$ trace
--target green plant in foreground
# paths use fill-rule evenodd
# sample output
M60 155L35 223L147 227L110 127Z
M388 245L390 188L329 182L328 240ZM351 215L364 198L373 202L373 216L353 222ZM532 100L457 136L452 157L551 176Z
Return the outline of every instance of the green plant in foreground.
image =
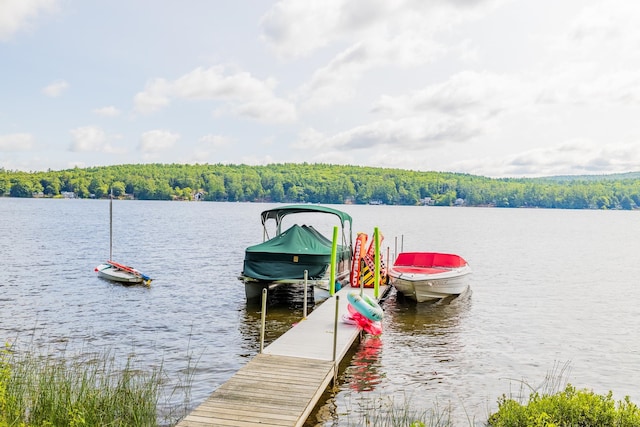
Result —
M348 425L384 427L450 427L454 425L451 416L451 407L449 406L442 408L436 402L435 406L428 410L418 410L414 408L408 396L404 396L404 400L400 403L392 396L385 395L374 397L369 396L359 401L358 404L359 408L350 410L347 415L348 421Z
M21 412L20 408L23 403L20 390L22 385L12 380L14 377L14 370L12 369L11 358L12 358L11 349L9 344L5 344L4 348L0 352L0 427L10 426L22 426L26 425L21 421Z
M607 395L599 395L589 390L578 390L569 383L565 389L554 394L540 394L536 392L531 394L526 405L520 403L503 395L498 402L498 411L490 416L487 424L492 427L567 427L571 426L592 427L608 426L613 427L632 427L640 425L640 409L627 397L616 404L610 391Z
M136 369L130 356L122 367L115 363L116 358L109 354L95 355L79 355L69 359L38 354L34 352L18 352L7 346L0 351L0 427L51 426L81 427L86 426L157 426L157 412L159 389L161 382L161 369L153 369L149 372Z

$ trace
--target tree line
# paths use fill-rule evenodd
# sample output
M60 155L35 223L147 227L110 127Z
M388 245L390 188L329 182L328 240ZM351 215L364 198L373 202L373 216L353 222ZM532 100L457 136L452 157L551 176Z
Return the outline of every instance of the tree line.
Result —
M190 200L342 204L346 203L363 204L371 203L392 205L483 206L585 209L635 209L640 207L640 176L636 173L614 175L536 178L491 178L466 174L441 172L423 172L398 169L302 163L298 164L274 164L259 166L216 164L135 164L36 172L11 171L0 168L0 196L19 197L61 197L65 193L80 198L107 198L111 190L115 197L129 197L142 200Z

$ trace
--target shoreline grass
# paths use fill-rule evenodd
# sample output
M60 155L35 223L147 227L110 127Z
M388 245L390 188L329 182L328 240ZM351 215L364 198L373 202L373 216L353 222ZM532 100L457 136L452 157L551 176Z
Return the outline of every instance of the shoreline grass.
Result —
M107 426L116 427L174 425L188 412L193 369L193 358L188 354L186 370L178 385L170 385L163 373L163 366L139 368L133 355L121 361L111 353L52 356L35 351L20 351L7 343L0 351L0 427ZM611 392L602 396L586 389L577 389L566 381L569 370L568 363L563 366L555 365L540 386L533 387L522 379L519 390L497 398L498 410L488 415L483 425L493 427L551 427L580 425L586 427L612 426L629 427L640 425L640 409L626 397L616 403ZM414 409L410 398L405 396L402 402L395 401L393 396L377 396L357 400L358 409L341 415L347 425L387 427L452 427L462 421L453 422L451 404L443 407L437 403L430 409ZM467 419L469 426L476 425L475 420ZM163 395L167 402L160 402Z
M611 391L606 394L597 394L587 388L579 389L570 384L567 379L570 369L569 362L562 365L556 363L551 371L549 371L540 385L532 386L524 380L516 381L519 385L519 389L503 395L497 399L498 409L479 422L484 427L567 427L571 426L592 427L633 427L640 426L640 408L627 396L616 402ZM436 402L432 409L420 410L414 409L412 399L405 396L402 402L395 401L393 396L378 396L358 400L358 409L346 410L347 426L406 427L449 427L458 426L465 423L471 427L480 424L468 416L466 420L453 420L451 404L443 407Z
M7 344L0 352L0 427L17 426L111 426L116 427L170 425L182 416L188 405L190 383L177 386L168 394L175 400L175 393L183 393L185 402L176 408L169 408L166 415L159 419L160 397L166 392L163 366L141 369L131 354L121 361L111 353L52 356L34 350L21 351ZM187 372L193 371L189 365ZM190 381L191 377L187 375L186 380Z

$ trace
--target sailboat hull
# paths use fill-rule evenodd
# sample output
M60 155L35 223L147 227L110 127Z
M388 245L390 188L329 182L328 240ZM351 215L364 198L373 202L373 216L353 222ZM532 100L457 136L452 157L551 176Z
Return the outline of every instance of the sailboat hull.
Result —
M95 269L99 277L107 280L131 284L139 284L145 282L144 278L132 272L126 271L109 264L99 264Z

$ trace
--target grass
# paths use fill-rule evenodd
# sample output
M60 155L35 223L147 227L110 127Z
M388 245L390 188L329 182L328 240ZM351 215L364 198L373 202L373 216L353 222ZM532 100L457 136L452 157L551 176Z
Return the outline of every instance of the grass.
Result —
M604 395L599 395L588 389L577 389L566 381L569 371L569 363L562 365L556 364L539 386L533 387L525 381L519 381L520 387L515 394L504 395L498 399L498 411L489 415L487 421L482 424L488 427L634 427L640 426L640 408L629 400L628 396L617 402L613 399L611 391ZM432 410L420 411L412 409L411 399L406 398L401 402L394 401L393 397L381 396L377 398L368 397L358 402L359 408L346 414L349 426L410 427L452 427L460 424L461 420L453 421L451 415L451 406L440 408L436 405ZM477 425L474 420L466 419L469 426Z
M540 387L533 388L525 382L521 382L521 391L516 397L504 395L498 399L498 411L489 416L487 425L491 427L566 427L574 426L589 427L634 427L640 425L640 408L630 401L628 396L617 402L613 399L611 390L605 395L597 394L587 388L579 389L564 381L569 371L569 364L565 363L562 367L556 365ZM523 392L525 388L529 389L529 394L526 399Z
M136 367L135 360L130 356L120 365L111 353L57 357L41 354L34 351L20 352L8 345L0 350L0 427L106 426L113 427L172 425L188 411L193 368L191 356L187 358L188 365L178 386L168 387L161 367L143 370ZM611 392L602 396L586 389L577 389L565 381L570 365L555 366L539 387L533 387L525 381L520 381L520 390L498 398L498 410L487 418L486 427L566 427L571 426L594 427L606 426L629 427L640 425L640 409L626 397L615 403ZM399 403L391 396L380 396L376 398L368 397L358 401L359 408L344 414L348 426L405 427L451 427L460 423L452 421L451 406L435 407L428 410L415 410L407 396ZM160 405L160 399L164 394L170 405ZM158 410L168 408L168 413L160 418ZM177 404L176 396L184 398L183 403ZM470 426L474 426L474 420L466 420Z
M403 400L399 402L392 396L388 396L367 397L358 402L359 410L350 410L348 414L343 414L347 419L347 425L351 426L384 427L453 427L454 423L451 416L451 407L449 406L442 408L437 404L431 409L425 410L418 410L414 408L409 397L404 396Z
M160 398L165 391L162 366L150 369L138 369L132 355L123 361L117 360L111 353L57 357L32 351L18 351L13 347L6 345L0 352L0 427L17 426L67 426L71 427L86 426L155 426L159 424L158 413ZM169 413L171 417L179 418L184 413L174 414ZM188 402L184 402L184 408L188 407ZM177 388L185 389L183 384ZM188 375L185 380L191 381ZM185 400L189 398L185 392Z

